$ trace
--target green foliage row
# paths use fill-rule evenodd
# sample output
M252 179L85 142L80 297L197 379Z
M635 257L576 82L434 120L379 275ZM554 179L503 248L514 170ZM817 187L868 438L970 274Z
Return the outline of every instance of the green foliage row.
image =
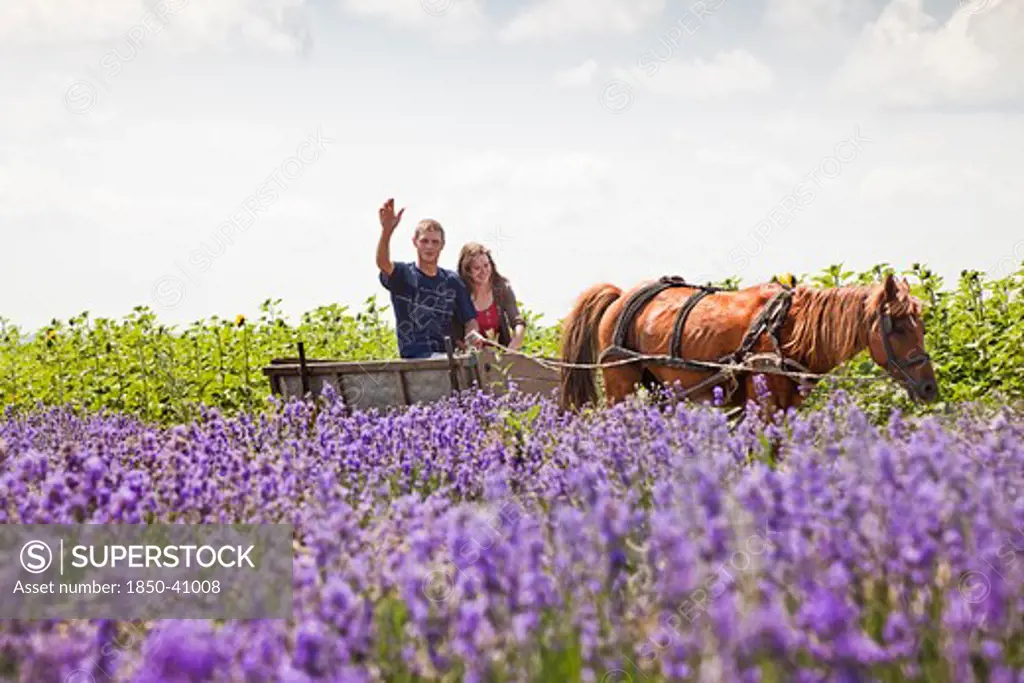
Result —
M262 370L273 358L298 357L297 343L302 341L308 358L353 361L398 358L397 340L390 311L371 296L358 313L336 304L319 307L303 314L296 325L280 312L280 299L262 302L258 320L210 318L197 321L182 329L161 324L153 310L141 305L123 319L92 318L87 311L65 321L57 320L31 336L0 315L0 405L18 410L68 404L87 411L109 410L137 415L148 420L169 423L185 422L197 416L202 406L213 406L225 412L261 409L270 393L269 383ZM523 350L534 353L557 347L557 326L544 326L539 315L524 312L532 331Z
M29 339L20 328L0 316L0 404L20 410L67 403L88 411L108 409L166 423L190 420L202 406L214 406L226 412L260 409L271 392L262 370L272 358L297 356L297 342L304 341L307 357L356 361L399 357L391 313L372 296L358 313L338 305L323 306L302 315L295 325L280 312L280 300L265 300L258 320L212 318L200 320L181 330L162 324L148 307L138 307L121 320L91 317L87 311L64 322L56 320ZM977 271L964 271L955 287L945 288L941 278L917 263L904 274L925 305L926 342L946 402L987 400L1012 401L1024 398L1024 268L1001 279L987 280ZM882 414L897 406L909 411L922 409L910 403L894 382L866 381L883 377L865 353L836 372L837 382L852 391L870 409ZM557 358L560 323L545 325L541 317L525 309L529 327L524 351ZM874 282L893 270L886 263L857 274L839 265L800 280L827 287ZM809 402L820 401L825 388L814 393ZM739 287L739 281L734 279L716 284Z

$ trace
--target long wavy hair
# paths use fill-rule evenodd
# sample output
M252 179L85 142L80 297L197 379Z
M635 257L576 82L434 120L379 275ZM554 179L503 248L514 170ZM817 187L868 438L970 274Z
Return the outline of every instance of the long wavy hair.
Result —
M472 294L473 288L470 272L470 265L475 258L480 255L485 255L490 263L492 272L491 277L491 286L494 291L500 291L508 287L508 280L498 270L490 250L482 244L475 242L467 242L461 249L458 261L458 274Z

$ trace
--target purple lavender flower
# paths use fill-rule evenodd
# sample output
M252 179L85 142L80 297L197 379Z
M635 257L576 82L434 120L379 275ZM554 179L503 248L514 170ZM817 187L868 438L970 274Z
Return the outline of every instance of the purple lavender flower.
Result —
M259 416L228 417L208 410L193 424L160 430L126 417L50 411L27 417L7 413L0 429L6 455L0 473L0 498L6 523L292 522L299 548L293 564L293 620L286 622L159 622L135 644L114 644L119 624L4 623L0 646L15 678L31 681L108 668L128 680L363 681L440 678L445 672L462 671L462 680L489 680L499 671L512 680L601 679L616 670L637 680L871 680L881 672L910 679L941 670L952 679L1013 680L1024 635L1018 616L1024 606L1024 421L1011 413L992 418L966 411L954 420L920 420L894 414L879 428L841 392L817 412L789 412L774 426L755 414L732 430L718 410L685 404L667 408L633 402L584 416L565 415L536 397L471 395L386 414L346 413L331 396L321 405L286 402ZM781 444L779 463L748 462L766 440Z

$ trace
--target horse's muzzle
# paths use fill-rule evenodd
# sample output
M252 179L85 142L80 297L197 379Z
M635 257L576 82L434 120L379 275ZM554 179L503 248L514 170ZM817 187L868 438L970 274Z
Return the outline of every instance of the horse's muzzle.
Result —
M937 382L929 379L921 382L916 385L911 392L921 401L929 403L934 402L938 397L938 389Z

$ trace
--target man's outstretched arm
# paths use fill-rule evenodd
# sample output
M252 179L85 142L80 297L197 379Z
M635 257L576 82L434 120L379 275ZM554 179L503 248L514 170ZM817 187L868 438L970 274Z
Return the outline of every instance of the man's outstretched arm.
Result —
M390 256L390 240L393 233L400 221L405 209L401 209L396 216L394 209L394 199L390 198L379 208L379 216L381 227L381 235L377 245L376 262L379 270L389 277L394 270L394 264Z

